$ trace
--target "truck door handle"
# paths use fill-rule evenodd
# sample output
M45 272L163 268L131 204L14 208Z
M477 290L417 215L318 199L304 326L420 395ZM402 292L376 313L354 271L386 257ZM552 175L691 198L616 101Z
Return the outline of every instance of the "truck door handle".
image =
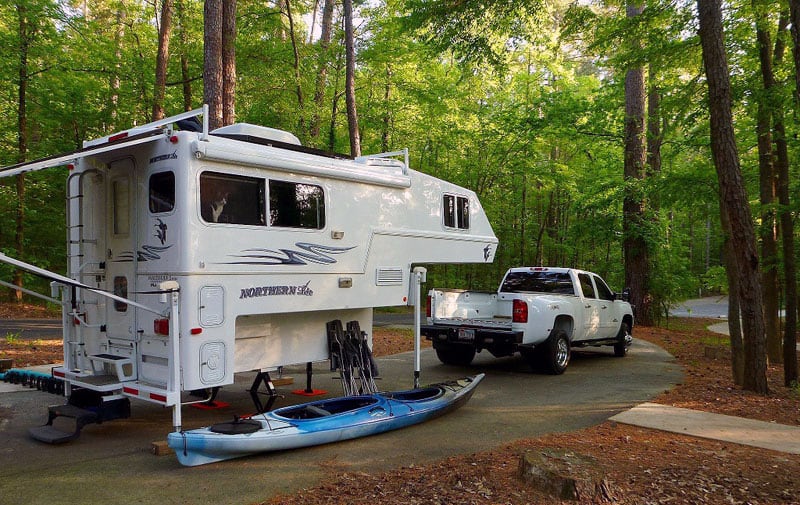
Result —
M585 305L586 310L587 309L590 309L591 307L591 305Z

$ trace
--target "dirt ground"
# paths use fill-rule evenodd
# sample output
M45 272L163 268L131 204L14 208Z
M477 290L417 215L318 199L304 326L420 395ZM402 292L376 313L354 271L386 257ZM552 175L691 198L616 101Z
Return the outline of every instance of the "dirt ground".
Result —
M519 477L520 460L525 453L539 455L590 485L582 487L579 503L660 504L800 504L800 457L781 453L607 422L589 429L533 439L513 441L492 451L450 458L423 466L411 466L384 473L347 473L328 462L330 478L324 483L292 495L273 497L260 505L302 505L372 503L392 505L441 504L537 504L568 503L536 491ZM657 403L800 426L800 389L783 387L781 366L770 366L768 375L771 391L766 397L748 393L733 385L730 376L730 352L727 338L704 329L717 320L671 319L669 328L636 327L634 337L650 341L669 351L685 369L685 382L653 399ZM59 361L61 354L61 341L31 341L0 335L0 358L13 358L15 367ZM376 329L373 338L375 354L381 356L410 350L414 344L409 330ZM30 311L0 309L0 317L43 316Z

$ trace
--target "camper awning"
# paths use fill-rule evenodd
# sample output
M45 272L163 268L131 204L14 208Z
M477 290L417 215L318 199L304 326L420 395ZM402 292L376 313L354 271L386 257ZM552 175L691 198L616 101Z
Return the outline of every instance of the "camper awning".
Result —
M52 156L33 161L16 164L0 169L0 177L4 177L15 176L23 173L61 166L72 163L81 158L98 154L109 151L144 143L151 142L160 138L164 131L161 127L117 140L111 140L107 143L100 145L96 145L70 152Z
M84 148L71 152L52 156L33 161L20 163L6 167L0 168L0 178L18 175L24 173L65 165L84 157L91 156L118 149L151 142L163 137L168 132L167 125L203 115L202 132L201 138L206 139L208 135L208 105L200 108L116 133L88 142L84 142Z

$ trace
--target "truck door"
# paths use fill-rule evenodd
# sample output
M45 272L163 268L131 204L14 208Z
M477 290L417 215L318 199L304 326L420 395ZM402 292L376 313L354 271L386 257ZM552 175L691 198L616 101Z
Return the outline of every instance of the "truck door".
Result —
M110 163L107 191L108 199L106 250L106 289L119 296L135 300L135 274L137 262L136 214L134 210L137 194L137 185L135 179L134 162L133 158L126 158ZM108 338L112 341L119 340L136 340L136 318L135 309L125 303L109 300L106 306L106 330Z
M615 336L620 326L620 320L618 316L618 311L615 305L615 298L613 293L604 281L598 275L593 275L599 305L599 309L601 332L603 338L611 338Z
M578 277L583 297L582 301L583 319L583 328L584 334L583 338L577 338L580 340L588 340L600 338L602 334L600 300L597 299L595 289L589 274L579 272Z

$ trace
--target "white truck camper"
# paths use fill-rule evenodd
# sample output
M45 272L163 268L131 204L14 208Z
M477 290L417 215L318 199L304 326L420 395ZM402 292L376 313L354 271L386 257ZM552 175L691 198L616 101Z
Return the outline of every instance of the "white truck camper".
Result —
M372 307L417 304L424 269L411 266L432 263L483 263L493 261L498 241L474 192L409 168L407 151L352 158L303 147L292 133L248 124L236 124L209 131L205 107L87 142L76 152L0 169L0 178L68 164L67 198L67 270L66 277L0 254L0 261L52 279L51 299L63 305L64 364L53 372L64 380L68 404L51 412L49 425L31 430L33 437L55 444L77 436L81 424L104 419L129 416L129 397L172 407L174 430L181 430L181 405L193 401L189 392L214 392L233 383L236 372L259 371L258 378L274 393L267 373L287 365L308 364L309 380L311 363L331 359L331 321L355 321L354 331L372 328ZM66 434L51 427L54 416L78 417L76 433Z

